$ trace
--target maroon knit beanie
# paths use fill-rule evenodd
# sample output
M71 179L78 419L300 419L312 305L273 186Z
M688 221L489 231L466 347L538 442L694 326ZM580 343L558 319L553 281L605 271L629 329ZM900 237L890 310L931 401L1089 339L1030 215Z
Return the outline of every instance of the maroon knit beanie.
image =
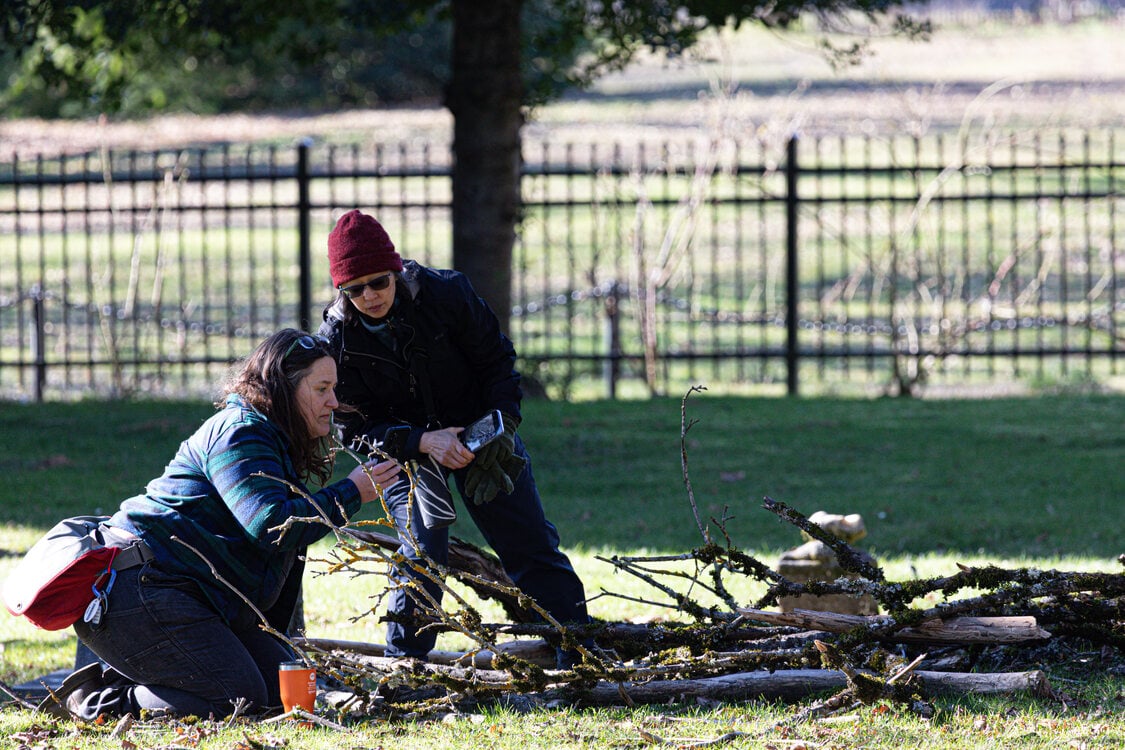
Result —
M340 218L328 237L328 255L332 282L336 287L357 278L386 271L402 272L403 268L402 260L387 233L376 219L357 210L351 210Z

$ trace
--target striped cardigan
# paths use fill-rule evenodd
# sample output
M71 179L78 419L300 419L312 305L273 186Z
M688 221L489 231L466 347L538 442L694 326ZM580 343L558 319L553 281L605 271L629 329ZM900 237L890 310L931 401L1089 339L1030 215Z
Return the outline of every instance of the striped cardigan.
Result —
M326 516L337 524L344 524L361 506L359 489L348 479L340 480L304 497L279 480L283 479L305 490L290 460L285 435L237 395L229 395L224 406L183 443L160 477L149 483L144 494L125 500L107 524L136 533L150 546L160 569L194 578L221 615L230 623L246 604L211 572L211 568L263 612L277 606L285 588L294 600L303 566L297 559L306 546L325 536L330 528L320 523L299 522L282 535L278 527L288 519ZM284 615L270 620L283 629L288 618Z

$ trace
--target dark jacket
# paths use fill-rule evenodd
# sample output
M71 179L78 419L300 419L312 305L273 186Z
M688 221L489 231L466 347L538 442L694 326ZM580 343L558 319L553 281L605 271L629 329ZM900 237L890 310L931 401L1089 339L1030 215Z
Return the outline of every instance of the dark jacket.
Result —
M520 417L520 374L515 370L515 347L501 331L496 316L473 289L467 277L457 271L432 269L407 260L397 282L395 305L386 319L395 344L393 349L365 327L358 312L342 296L325 310L319 334L328 341L338 363L337 399L359 410L357 415L341 415L346 443L361 433L380 441L388 426L407 424L413 428L406 446L406 458L418 458L418 443L424 431L453 426L465 426L493 408ZM425 399L426 380L432 397L432 408Z

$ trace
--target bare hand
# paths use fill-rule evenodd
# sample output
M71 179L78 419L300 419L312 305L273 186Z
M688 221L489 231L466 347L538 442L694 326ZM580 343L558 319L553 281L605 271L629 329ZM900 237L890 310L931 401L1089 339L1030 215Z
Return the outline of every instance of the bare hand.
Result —
M451 427L436 431L424 433L419 444L420 452L429 454L433 458L441 465L449 469L458 469L468 465L474 459L474 454L461 443L459 436L463 429L462 427Z
M359 489L361 496L361 502L365 504L378 499L382 492L400 480L399 475L401 468L399 464L392 460L372 460L358 466L349 473L348 477Z

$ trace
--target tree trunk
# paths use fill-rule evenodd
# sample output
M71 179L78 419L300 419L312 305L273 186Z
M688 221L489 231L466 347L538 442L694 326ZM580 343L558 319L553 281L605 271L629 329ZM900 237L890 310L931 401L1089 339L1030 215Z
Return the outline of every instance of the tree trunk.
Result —
M454 120L452 187L453 266L468 276L476 291L494 310L505 333L509 332L513 246L520 207L520 174L523 89L520 68L520 16L523 0L453 0L451 81L444 97Z

